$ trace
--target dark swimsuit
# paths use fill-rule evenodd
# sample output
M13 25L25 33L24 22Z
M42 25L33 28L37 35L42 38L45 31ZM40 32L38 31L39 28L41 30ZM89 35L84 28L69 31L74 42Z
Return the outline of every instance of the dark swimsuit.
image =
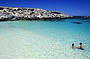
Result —
M85 49L81 48L79 49L83 50Z
M79 49L83 50L85 49L80 47Z

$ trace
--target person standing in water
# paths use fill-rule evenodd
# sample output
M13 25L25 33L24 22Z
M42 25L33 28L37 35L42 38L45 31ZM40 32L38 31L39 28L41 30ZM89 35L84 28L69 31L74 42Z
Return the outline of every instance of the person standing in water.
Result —
M72 47L72 48L76 48L76 47L73 42Z
M84 47L81 42L80 45L78 48L79 49L84 50Z

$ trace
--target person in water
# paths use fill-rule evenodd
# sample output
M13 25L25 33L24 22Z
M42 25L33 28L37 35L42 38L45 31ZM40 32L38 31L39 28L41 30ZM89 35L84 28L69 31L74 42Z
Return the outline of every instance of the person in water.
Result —
M76 47L73 42L72 47L72 48L76 48Z
M79 49L84 50L84 47L81 42L80 45L78 48Z

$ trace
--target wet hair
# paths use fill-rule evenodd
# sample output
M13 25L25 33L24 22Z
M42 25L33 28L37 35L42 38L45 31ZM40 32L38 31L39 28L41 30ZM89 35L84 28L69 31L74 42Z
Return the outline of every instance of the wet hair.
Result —
M82 45L81 41L80 44L81 45Z
M71 45L74 46L74 43Z

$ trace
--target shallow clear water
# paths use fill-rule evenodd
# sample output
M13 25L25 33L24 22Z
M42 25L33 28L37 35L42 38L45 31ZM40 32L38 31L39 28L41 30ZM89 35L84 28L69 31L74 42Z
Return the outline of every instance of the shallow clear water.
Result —
M90 59L90 19L86 20L74 19L67 19L65 20L56 22L44 21L14 21L0 22L0 59L61 59L59 58L64 59ZM74 44L78 47L80 42L82 42L85 48L85 50L74 49L73 50L71 46L73 42L74 43L76 43ZM72 23L76 21L77 22L82 22L82 24L78 24Z

